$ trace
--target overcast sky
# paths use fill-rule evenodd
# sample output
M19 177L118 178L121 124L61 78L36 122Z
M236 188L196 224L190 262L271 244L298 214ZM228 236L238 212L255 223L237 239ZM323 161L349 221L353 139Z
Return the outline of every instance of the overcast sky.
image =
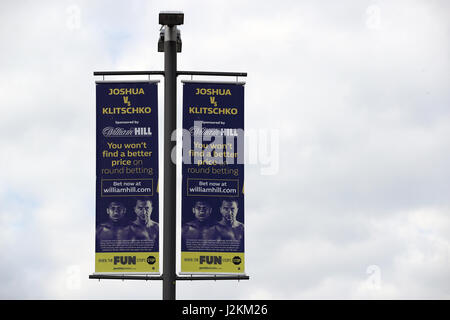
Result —
M176 9L185 13L185 24L180 27L184 50L178 57L178 70L248 71L245 89L246 129L257 137L246 145L251 152L245 178L246 271L252 280L237 282L180 282L177 286L177 299L450 299L450 6L447 1L258 1L0 1L0 153L0 255L0 299L161 299L161 282L98 280L87 279L94 272L95 204L95 70L163 70L163 54L157 52L159 11ZM159 90L162 107L162 84ZM178 99L181 104L181 84Z

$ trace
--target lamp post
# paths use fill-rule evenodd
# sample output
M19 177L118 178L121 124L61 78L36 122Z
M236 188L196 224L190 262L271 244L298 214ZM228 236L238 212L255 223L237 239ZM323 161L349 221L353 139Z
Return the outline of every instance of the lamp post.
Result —
M175 300L176 298L176 235L176 159L171 159L172 151L176 145L176 141L171 141L172 134L176 128L176 89L177 67L177 52L181 52L181 40L177 41L180 36L176 26L184 23L184 14L180 12L161 12L159 15L159 23L164 26L163 40L164 62L164 195L163 206L164 210L163 227L163 300ZM158 45L158 51L161 51L161 45Z

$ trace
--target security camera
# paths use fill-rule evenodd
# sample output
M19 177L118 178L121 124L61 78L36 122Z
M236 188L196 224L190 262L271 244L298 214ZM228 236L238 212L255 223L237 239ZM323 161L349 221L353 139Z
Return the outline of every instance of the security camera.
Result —
M184 23L184 13L179 11L164 11L159 13L159 24L164 25L170 26L181 25Z
M160 36L158 42L158 52L164 52L164 43L165 37L164 35L165 31L166 30L162 29L160 31ZM180 30L177 30L176 48L177 52L181 52L182 50L182 42L180 32Z

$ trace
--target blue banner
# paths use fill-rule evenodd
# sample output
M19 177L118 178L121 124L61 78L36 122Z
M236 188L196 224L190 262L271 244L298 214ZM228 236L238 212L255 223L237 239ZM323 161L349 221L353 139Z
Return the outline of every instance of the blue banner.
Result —
M244 273L244 87L243 83L220 83L184 81L183 86L183 154L182 177L182 199L181 272L186 273Z
M158 115L157 82L144 81L146 82L96 82L96 89L96 245L96 253L95 272L136 272L155 273L159 272L159 215L158 170Z

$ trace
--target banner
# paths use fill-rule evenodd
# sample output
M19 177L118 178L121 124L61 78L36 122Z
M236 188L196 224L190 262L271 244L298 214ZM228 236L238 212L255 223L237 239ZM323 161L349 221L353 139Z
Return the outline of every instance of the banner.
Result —
M143 273L159 273L159 214L158 179L158 129L157 82L144 81L146 82L96 82L96 238L95 272Z
M244 274L244 83L230 83L183 81L183 154L182 177L182 202L181 273L223 273Z

